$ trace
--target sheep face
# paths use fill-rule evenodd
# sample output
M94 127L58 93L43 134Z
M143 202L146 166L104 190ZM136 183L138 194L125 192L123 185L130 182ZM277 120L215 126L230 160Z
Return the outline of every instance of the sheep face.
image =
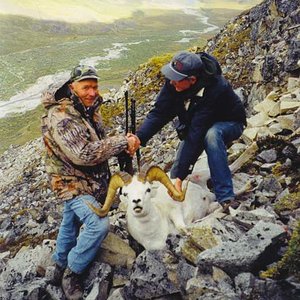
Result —
M122 196L123 200L125 198L128 206L127 211L127 212L132 214L133 215L138 218L141 217L148 215L149 211L151 207L150 199L151 197L151 184L147 182L143 183L139 181L134 177L131 183L131 184L122 188Z

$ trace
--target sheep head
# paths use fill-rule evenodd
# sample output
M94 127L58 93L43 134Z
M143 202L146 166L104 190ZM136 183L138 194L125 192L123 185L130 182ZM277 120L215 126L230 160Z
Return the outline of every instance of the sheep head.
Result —
M140 213L143 208L140 202L146 198L150 197L151 192L150 185L153 181L158 181L164 185L167 189L171 197L176 201L182 202L185 197L186 187L182 193L178 192L171 181L167 175L160 167L156 166L146 167L144 166L141 170L137 177L134 177L134 184L130 185L123 193L124 197L125 195L131 193L128 196L132 203L135 201L135 204L132 210L136 213ZM114 201L115 196L118 188L124 187L130 184L133 179L131 175L125 172L119 172L112 176L109 184L107 196L104 203L102 208L97 208L88 202L86 202L93 212L97 214L98 216L103 217L107 215Z
M151 208L151 202L150 198L152 197L152 187L150 183L146 182L144 183L139 180L137 176L134 176L131 184L122 188L122 195L126 200L128 206L127 211L128 212L138 218L138 217L142 217L148 214Z

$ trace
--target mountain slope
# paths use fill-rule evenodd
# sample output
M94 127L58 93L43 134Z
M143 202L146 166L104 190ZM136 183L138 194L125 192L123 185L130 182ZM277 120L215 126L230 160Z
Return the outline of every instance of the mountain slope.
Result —
M243 164L234 177L235 187L251 178L252 190L242 196L242 204L240 211L232 211L230 215L212 214L189 227L190 236L171 235L168 240L168 251L142 252L132 242L126 230L124 210L113 210L111 217L111 230L115 235L114 243L107 243L100 249L99 254L82 281L88 299L200 299L234 299L299 299L300 269L299 245L300 241L299 202L300 174L300 90L299 67L294 61L298 54L290 46L297 35L289 5L299 15L299 7L294 6L298 1L267 1L241 15L225 26L221 33L208 43L207 48L214 52L221 61L224 72L238 87L243 86L248 97L244 99L248 106L248 129L257 130L255 135L246 134L229 149L230 161L237 161L243 157ZM64 299L61 289L47 283L47 278L53 269L50 259L54 243L45 238L55 239L63 207L55 202L55 197L49 189L44 163L42 142L39 138L21 147L11 147L0 159L0 294L5 299ZM114 132L121 132L124 120L124 113L111 114L123 104L123 90L129 87L130 97L137 99L138 119L142 120L152 106L163 79L159 71L161 66L173 55L167 54L149 60L128 76L128 82L119 92L109 94L109 100L103 106L103 112ZM168 168L173 159L178 140L172 127L166 127L142 151L143 158L153 164ZM271 29L266 32L257 29L257 35L248 35L250 31L269 19ZM270 73L264 71L269 64L263 53L274 58L281 67L268 69ZM254 97L254 89L258 89L269 94L265 97ZM260 69L251 68L254 59L261 59L262 65ZM112 170L118 169L115 161L111 161ZM246 72L249 67L248 77L241 76L241 71ZM135 260L129 243L138 255ZM282 61L291 62L286 70ZM274 266L268 272L264 272L270 265ZM245 56L246 44L250 52ZM281 13L273 16L273 10ZM224 40L228 51L220 52L225 48ZM257 117L264 116L266 120Z
M254 8L234 19L225 26L219 34L209 41L205 50L216 56L225 67L223 71L232 82L235 87L243 87L248 98L249 105L256 100L260 101L272 90L277 87L282 91L286 89L288 76L299 76L299 66L298 62L300 58L299 43L299 37L300 19L299 14L300 4L300 0L282 1L267 0Z

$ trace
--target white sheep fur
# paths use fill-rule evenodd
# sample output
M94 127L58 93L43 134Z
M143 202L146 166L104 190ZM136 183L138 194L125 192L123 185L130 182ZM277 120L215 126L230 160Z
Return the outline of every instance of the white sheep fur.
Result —
M206 180L195 180L198 184L191 182L188 183L185 199L183 202L174 201L169 195L165 186L160 183L143 183L137 180L137 176L133 176L132 181L129 185L123 187L120 199L127 205L127 209L126 214L128 230L132 237L148 250L152 250L163 249L166 245L167 236L171 233L186 233L186 226L190 224L194 221L202 218L217 208L219 203L215 202L215 195L209 191L206 185Z

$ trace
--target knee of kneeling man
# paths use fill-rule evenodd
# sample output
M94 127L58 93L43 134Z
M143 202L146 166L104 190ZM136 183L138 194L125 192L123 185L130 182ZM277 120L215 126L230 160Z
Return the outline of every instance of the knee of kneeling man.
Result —
M204 141L205 145L210 146L217 145L218 135L216 131L214 130L208 130L208 132L206 134Z

